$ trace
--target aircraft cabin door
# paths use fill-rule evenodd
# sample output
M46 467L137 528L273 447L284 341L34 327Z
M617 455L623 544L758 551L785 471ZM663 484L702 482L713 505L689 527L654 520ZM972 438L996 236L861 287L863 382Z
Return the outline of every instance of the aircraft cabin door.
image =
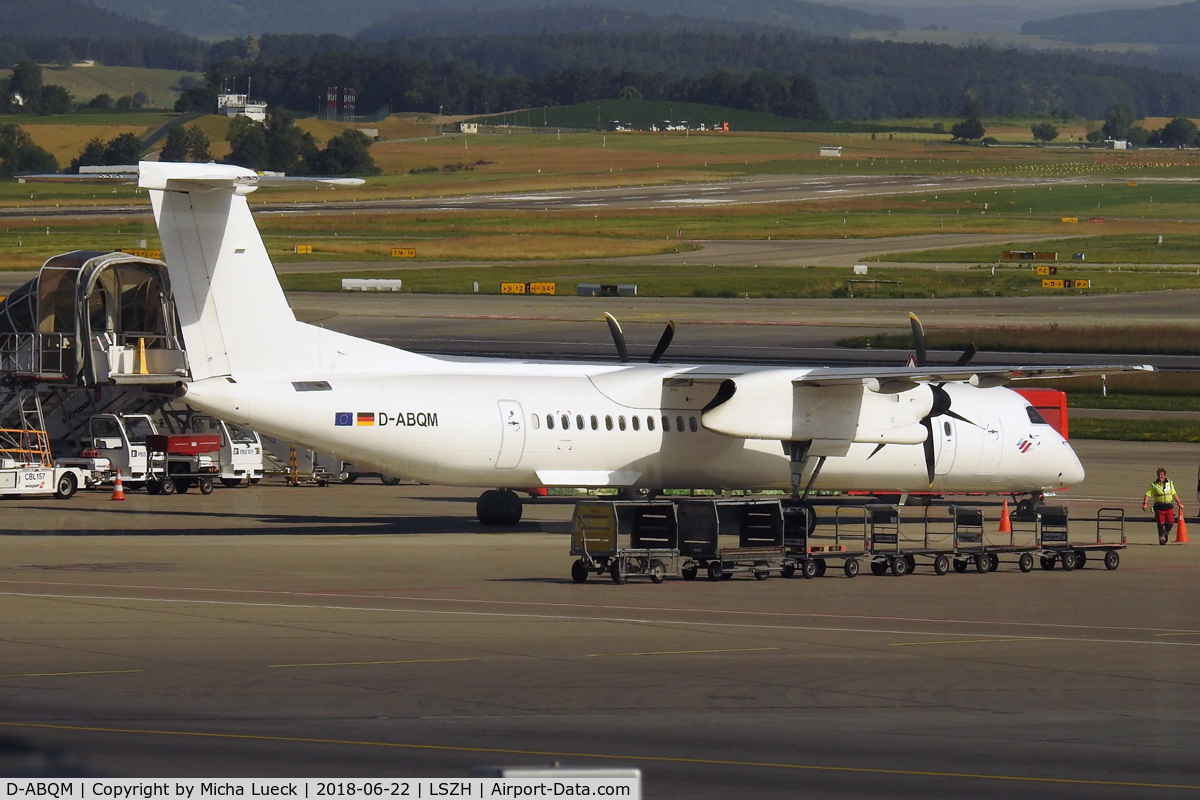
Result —
M502 427L500 448L496 461L496 469L511 469L517 467L522 458L525 440L525 431L523 413L519 402L512 400L499 400L498 404Z
M936 452L935 467L935 475L944 475L950 472L954 465L957 452L957 438L956 421L949 417L943 416L933 420L935 434L940 442L940 449Z

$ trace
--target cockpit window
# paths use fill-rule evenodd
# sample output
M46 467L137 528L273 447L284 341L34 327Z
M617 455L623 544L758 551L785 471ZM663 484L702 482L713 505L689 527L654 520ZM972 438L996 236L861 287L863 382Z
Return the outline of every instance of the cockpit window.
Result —
M1035 408L1031 406L1027 406L1026 409L1028 417L1031 423L1036 424L1047 425L1049 424Z

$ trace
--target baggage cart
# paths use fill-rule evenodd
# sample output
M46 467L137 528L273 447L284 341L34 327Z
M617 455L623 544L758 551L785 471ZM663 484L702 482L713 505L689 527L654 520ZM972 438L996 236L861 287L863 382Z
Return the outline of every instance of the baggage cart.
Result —
M822 577L826 572L829 562L841 560L843 573L848 577L855 577L860 569L860 560L868 556L869 531L865 524L859 530L848 524L845 520L863 507L859 506L840 506L835 509L835 522L833 536L818 532L812 518L811 506L804 504L783 507L785 524L785 544L787 559L780 570L783 577L791 577L798 572L805 578Z
M584 583L590 574L608 574L614 583L621 585L631 576L647 576L654 584L662 583L668 573L677 575L679 566L678 532L674 505L669 502L654 502L646 503L588 500L576 504L572 520L571 555L577 557L571 568L572 581Z
M1090 556L1099 555L1107 570L1116 570L1120 562L1119 551L1125 549L1127 543L1124 528L1124 510L1120 508L1102 508L1097 511L1095 540L1084 542L1072 541L1070 534L1070 520L1067 506L1041 506L1038 515L1037 541L1041 567L1045 570L1053 570L1057 563L1065 572L1084 567Z
M782 569L787 560L784 544L784 527L781 501L744 500L728 501L701 499L679 500L677 508L680 555L682 559L681 576L690 581L703 569L711 581L728 580L737 572L749 573L757 580L765 580L773 569Z

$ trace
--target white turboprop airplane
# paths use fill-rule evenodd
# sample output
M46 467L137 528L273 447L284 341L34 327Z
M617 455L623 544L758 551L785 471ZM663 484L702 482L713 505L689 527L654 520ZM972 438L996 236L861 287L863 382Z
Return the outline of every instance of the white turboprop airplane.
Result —
M552 363L507 359L427 356L297 322L287 303L244 195L272 181L243 168L219 165L141 163L137 180L152 200L190 367L190 379L177 388L188 405L220 418L351 461L376 465L384 473L432 484L499 487L482 493L476 511L484 524L514 525L521 517L521 502L513 488L540 486L658 488L810 489L1038 493L1081 482L1085 472L1069 444L1017 393L1001 386L1003 382L1151 367L836 367L799 368L655 363Z

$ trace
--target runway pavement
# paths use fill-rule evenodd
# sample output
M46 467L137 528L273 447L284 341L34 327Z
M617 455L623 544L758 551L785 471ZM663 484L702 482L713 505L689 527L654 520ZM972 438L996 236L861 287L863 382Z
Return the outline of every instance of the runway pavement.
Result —
M474 490L373 484L296 488L276 484L170 497L131 492L125 504L84 492L70 500L6 501L0 543L0 733L61 754L58 769L117 776L463 776L480 764L640 766L647 797L1055 797L1176 797L1200 790L1200 554L1195 545L1158 546L1138 497L1161 463L1186 487L1197 456L1192 446L1079 442L1090 479L1057 501L1070 503L1074 536L1091 536L1097 507L1124 506L1130 514L1121 568L1020 572L1007 562L995 573L934 575L924 563L911 577L843 576L834 568L822 579L642 582L569 581L569 503L557 500L528 503L524 522L506 533L473 522ZM904 530L919 530L924 511L909 508Z

